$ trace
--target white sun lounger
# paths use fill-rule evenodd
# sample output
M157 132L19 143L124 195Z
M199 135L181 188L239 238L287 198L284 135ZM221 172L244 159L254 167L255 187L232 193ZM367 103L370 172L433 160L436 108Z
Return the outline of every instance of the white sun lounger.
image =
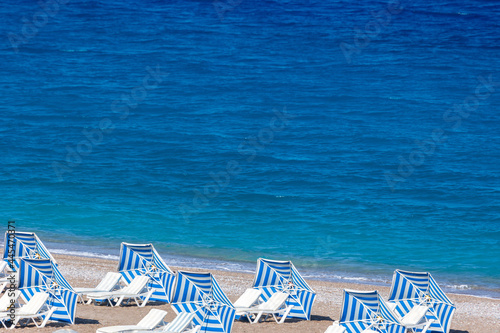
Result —
M15 317L13 324L9 327L12 329L18 324L20 320L27 319L27 323L31 319L34 323L36 327L41 328L45 326L49 319L52 315L56 308L54 307L48 308L47 301L50 295L44 292L40 292L35 294L27 304L16 310ZM0 320L3 326L6 328L5 321L10 320L9 313L2 313L0 316ZM37 318L42 320L39 325L36 321Z
M425 333L434 321L432 320L427 320L426 315L429 308L425 305L417 305L412 308L404 317L401 317L398 312L394 311L396 307L396 303L390 302L386 303L394 315L400 322L400 324L404 326L408 329L415 328L422 329L421 333Z
M3 312L8 312L11 305L12 303L17 309L18 302L17 302L20 295L20 291L17 289L13 291L10 291L8 289L0 299L0 313Z
M4 261L0 261L0 294L11 282L10 278L13 274L14 275L16 282L17 280L17 272L15 272L11 271L8 262Z
M180 312L173 321L169 323L160 330L165 333L174 333L189 332L194 333L200 330L201 326L195 326L193 321L195 314L186 312Z
M96 333L111 333L130 332L138 330L142 330L151 331L161 325L165 323L163 320L167 313L166 311L157 309L153 309L136 325L129 325L115 326L105 327L97 329Z
M334 321L333 324L328 327L324 333L344 333L346 332L346 328L340 325L339 321ZM379 333L375 331L374 331L369 328L368 328L364 330L360 333Z
M173 321L167 324L166 325L155 330L135 330L129 333L198 333L202 326L195 326L193 321L195 314L186 312L180 312Z
M117 286L122 276L120 273L114 272L108 272L105 276L95 288L73 288L76 293L81 300L83 304L84 302L83 297L91 293L106 292L110 292L114 290ZM86 304L90 304L92 301L90 298Z
M246 316L252 324L258 323L263 314L266 314L264 321L268 318L268 316L272 315L276 322L279 324L283 323L291 310L294 307L291 305L286 306L286 302L289 296L288 294L281 292L276 292L265 302L260 304L256 306L245 309L239 309L236 315ZM252 322L251 317L252 313L256 315L255 319ZM281 316L281 320L277 318Z
M121 289L115 291L107 292L88 293L87 296L90 301L95 300L99 300L103 299L108 301L108 303L112 306L118 306L122 303L124 299L133 299L139 307L144 307L147 303L152 294L153 294L154 290L148 290L149 276L136 276L129 285ZM113 305L112 299L118 298L118 301ZM139 301L143 297L144 299L141 304Z
M259 289L248 288L233 304L233 305L238 313L240 309L243 310L250 308L256 304L259 300L260 297L262 293Z
M340 326L338 321L334 321L332 325L328 327L325 333L343 333L346 331L345 327L341 326Z

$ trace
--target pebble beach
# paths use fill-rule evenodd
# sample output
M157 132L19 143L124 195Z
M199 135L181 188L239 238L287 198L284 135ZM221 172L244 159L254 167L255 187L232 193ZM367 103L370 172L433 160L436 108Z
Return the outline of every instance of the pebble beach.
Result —
M244 321L235 321L232 332L237 333L261 333L274 332L279 333L294 332L322 333L335 320L339 318L343 289L370 290L379 290L385 299L388 295L390 288L363 284L341 283L313 280L307 280L308 284L316 291L317 297L312 312L311 321L289 319L280 325L269 319L265 322L253 325ZM54 322L49 322L45 328L38 329L32 324L21 330L28 332L53 332L60 329L71 329L81 333L95 332L99 327L119 325L136 324L152 309L156 308L168 311L166 319L170 321L175 317L175 313L169 304L154 302L150 302L143 309L131 304L118 307L88 305L78 304L75 324L71 325ZM452 321L450 333L500 333L500 299L493 299L448 293L449 298L456 304L456 311ZM62 273L73 287L94 287L104 276L108 271L116 271L118 262L113 260L62 255L55 255ZM233 303L246 289L252 286L253 274L212 270L214 275L224 291ZM192 267L170 267L174 270L202 271Z

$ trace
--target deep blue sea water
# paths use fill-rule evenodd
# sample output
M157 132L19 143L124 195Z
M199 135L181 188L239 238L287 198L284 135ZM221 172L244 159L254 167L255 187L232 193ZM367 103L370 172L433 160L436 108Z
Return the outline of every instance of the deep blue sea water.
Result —
M344 278L388 282L396 268L430 272L449 290L500 297L500 7L488 1L365 1L358 3L343 1L140 1L122 0L90 1L64 0L20 1L6 0L0 6L0 102L0 220L15 219L18 230L34 230L52 249L118 255L120 242L151 242L172 263L208 264L251 269L257 258L290 259L311 278Z

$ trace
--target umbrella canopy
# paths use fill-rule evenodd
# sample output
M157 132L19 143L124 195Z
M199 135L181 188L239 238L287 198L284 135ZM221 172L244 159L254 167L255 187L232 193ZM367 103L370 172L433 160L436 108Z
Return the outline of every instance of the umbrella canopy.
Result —
M294 305L288 317L310 320L311 310L316 294L312 288L306 283L291 261L278 261L259 258L257 262L257 269L253 284L253 287L262 291L262 297L266 302L276 291L281 291L289 294L287 305Z
M387 306L377 291L364 291L344 290L342 307L341 308L340 325L346 328L346 333L358 333L362 332L366 329L370 329L373 331L383 333L403 333L406 331L404 326L401 325Z
M150 277L151 284L150 286L154 291L150 299L160 301L167 302L171 302L171 296L175 278L175 274L166 264L157 252L152 244L137 244L121 243L120 256L118 270L122 275L126 282L129 283L138 275L144 275Z
M406 314L416 305L425 305L429 306L426 316L426 320L434 320L427 332L434 332L449 333L451 320L455 310L455 306L445 294L428 272L412 272L397 270L394 273L389 299L390 302L395 302L396 306L395 311L402 316ZM422 330L414 329L416 333Z
M197 325L201 325L201 332L217 332L230 333L231 331L235 316L235 309L230 301L224 293L211 273L199 273L178 271L174 295L172 301L172 305L177 313L183 312L196 313L193 322Z
M24 300L27 302L32 298L35 293L43 291L49 293L48 305L56 307L56 309L50 318L52 320L74 323L77 300L77 295L71 286L62 275L55 264L49 259L27 259L21 258L19 261L19 289Z
M4 248L3 259L8 262L12 259L14 259L14 265L13 269L17 270L19 267L19 258L45 259L50 259L53 263L57 265L56 261L35 233L31 232L17 232L10 234L6 231L4 241Z

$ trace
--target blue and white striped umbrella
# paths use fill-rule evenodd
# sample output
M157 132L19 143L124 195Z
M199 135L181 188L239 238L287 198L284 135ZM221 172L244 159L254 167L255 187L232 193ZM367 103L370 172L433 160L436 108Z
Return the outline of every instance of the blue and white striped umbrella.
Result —
M340 319L340 325L346 328L346 333L360 333L367 329L377 332L384 333L405 333L405 327L400 324L398 320L389 309L384 301L377 291L364 291L344 290Z
M426 331L430 333L432 332L449 333L451 321L455 310L455 306L438 285L429 272L412 272L397 270L394 272L389 301L396 303L396 312L403 316L409 312L415 305L425 305L430 306L425 319L434 321ZM421 332L421 329L412 329L416 332Z
M306 283L291 261L278 261L259 258L257 262L257 269L253 284L253 287L262 291L262 297L265 302L276 292L281 291L289 294L287 305L294 305L288 317L310 320L311 310L316 294L312 288Z
M215 332L230 333L235 317L235 308L224 293L211 273L196 273L192 272L178 271L177 276L174 295L172 301L172 306L177 313L183 312L196 313L193 321L195 325L201 325L201 332Z
M45 259L50 259L53 263L57 265L56 261L35 233L31 232L17 232L13 233L14 237L10 236L10 234L6 231L4 241L4 250L3 257L4 261L10 262L13 258L14 271L19 268L19 258Z
M52 320L74 323L77 303L77 295L71 286L62 275L55 264L49 259L27 259L21 258L19 261L19 289L23 298L26 302L30 300L35 293L43 291L50 295L48 302L49 306L54 306L57 308L49 319Z
M120 256L118 271L120 272L127 283L130 283L136 276L140 275L149 276L151 283L150 287L154 290L153 294L150 299L170 303L172 295L172 290L175 280L175 274L166 264L157 252L152 244L137 244L121 243Z

